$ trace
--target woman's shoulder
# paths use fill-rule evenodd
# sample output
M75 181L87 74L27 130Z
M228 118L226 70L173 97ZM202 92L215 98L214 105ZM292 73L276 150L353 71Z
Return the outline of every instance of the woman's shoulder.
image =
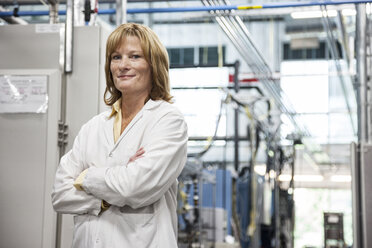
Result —
M83 128L89 128L93 126L97 126L98 125L103 124L110 120L110 118L111 110L105 110L105 111L98 114L94 116L83 125Z
M153 101L159 106L156 109L156 110L165 114L171 113L176 115L183 116L183 115L178 108L174 103L170 103L166 101L162 100L155 100L157 101Z
M109 120L110 118L110 117L112 110L106 110L92 117L89 121L90 122L94 123L101 122L105 122Z

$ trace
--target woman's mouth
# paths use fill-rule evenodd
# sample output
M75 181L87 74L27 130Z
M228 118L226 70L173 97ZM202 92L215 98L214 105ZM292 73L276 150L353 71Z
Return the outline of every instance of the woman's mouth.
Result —
M129 79L134 77L136 75L119 75L118 78L123 79Z

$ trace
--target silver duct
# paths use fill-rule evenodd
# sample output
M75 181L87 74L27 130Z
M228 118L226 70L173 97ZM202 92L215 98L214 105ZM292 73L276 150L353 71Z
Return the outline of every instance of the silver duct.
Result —
M358 119L359 127L358 138L360 143L369 143L371 135L368 135L368 121L368 93L367 77L366 58L366 26L367 22L366 15L366 8L364 4L359 4L361 5L357 5L356 30L356 47L357 69L357 80L359 88L358 104L359 106L359 115Z
M116 0L116 26L118 26L122 24L127 22L127 0Z
M310 134L306 128L298 121L295 115L295 111L292 105L287 98L283 97L283 93L281 90L278 80L273 78L273 74L268 64L254 43L248 30L239 16L226 15L226 13L219 11L211 13L215 16L216 21L227 35L230 40L240 53L245 61L252 70L252 72L262 83L269 93L274 99L277 106L291 121L297 132L305 136L310 136ZM212 1L202 0L202 3L206 6L212 6L230 4L228 1Z
M348 112L351 125L354 134L358 133L357 132L356 127L355 127L348 95L347 94L346 84L344 78L342 71L342 66L341 68L340 59L343 57L339 53L337 49L336 43L336 39L333 34L332 25L327 13L327 8L325 5L321 5L320 7L323 14L322 17L322 21L323 27L326 33L327 39L327 43L330 50L331 56L334 62L336 69L338 78L339 78L343 95L345 100L346 105ZM338 15L340 19L342 19L341 12L342 11L338 11ZM353 82L352 76L351 78L350 76L351 82ZM344 52L345 54L346 59L347 57L346 52ZM346 61L348 62L347 58ZM346 49L343 50L346 51Z
M59 5L58 0L48 0L49 6L49 23L52 24L57 24L59 21L58 13L58 9Z

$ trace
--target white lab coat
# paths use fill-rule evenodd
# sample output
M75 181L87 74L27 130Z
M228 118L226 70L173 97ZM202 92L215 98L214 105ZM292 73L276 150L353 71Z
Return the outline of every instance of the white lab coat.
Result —
M72 150L63 156L57 171L52 196L52 201L54 208L57 212L74 214L74 235L72 248L145 248L149 247L170 248L177 248L177 178L185 165L187 154L187 126L181 113L172 105L164 101L155 101L149 100L123 132L116 144L114 144L113 129L114 118L108 119L110 111L97 115L82 127L74 142ZM77 191L72 184L79 174L89 168L83 183L84 191ZM144 147L145 152L143 157L129 163L129 159L140 147ZM99 216L102 198L113 205Z

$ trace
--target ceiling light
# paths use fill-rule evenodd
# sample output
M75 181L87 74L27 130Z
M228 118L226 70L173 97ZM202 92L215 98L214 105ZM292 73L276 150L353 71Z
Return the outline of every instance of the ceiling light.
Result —
M319 175L295 175L294 177L294 181L299 182L320 182L324 180L323 176ZM282 182L286 181L290 181L291 179L291 175L280 175L279 177L279 181L283 181Z
M336 10L332 10L324 11L323 12L319 10L320 11L309 11L293 12L291 13L291 17L294 19L301 19L316 18L320 18L323 16L322 13L326 16L328 15L328 17L335 17L337 16L337 12Z
M334 175L330 177L330 180L333 182L351 182L352 179L350 175Z
M274 178L276 177L276 174L274 170L270 170L269 173L269 177L273 179Z
M266 174L266 165L255 165L254 168L254 170L258 175L263 176Z
M342 11L342 15L345 16L355 16L356 14L356 10L354 9L343 9Z

